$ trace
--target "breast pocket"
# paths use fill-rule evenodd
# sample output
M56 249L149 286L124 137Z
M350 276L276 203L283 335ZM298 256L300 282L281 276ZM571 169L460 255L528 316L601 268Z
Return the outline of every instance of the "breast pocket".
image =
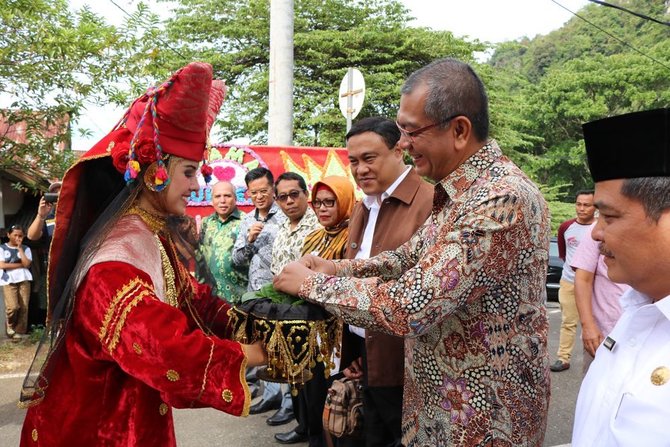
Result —
M611 429L615 439L617 439L617 445L636 445L648 447L659 446L670 446L670 440L668 436L668 421L670 421L670 382L660 385L653 385L651 379L651 373L646 376L638 377L632 379L637 381L628 392L623 394L617 410L611 423Z

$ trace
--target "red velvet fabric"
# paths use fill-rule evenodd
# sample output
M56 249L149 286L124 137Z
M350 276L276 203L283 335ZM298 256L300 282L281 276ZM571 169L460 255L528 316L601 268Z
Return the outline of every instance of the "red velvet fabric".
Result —
M244 377L246 360L239 343L208 335L199 329L193 316L212 322L222 336L227 320L227 304L187 277L188 284L180 284L177 273L178 308L160 301L155 295L148 275L127 263L105 262L92 266L77 292L74 313L61 351L56 358L55 368L44 401L28 410L22 433L21 446L175 446L175 439L171 408L213 407L234 415L248 415L250 396ZM190 296L192 307L186 306L185 296Z

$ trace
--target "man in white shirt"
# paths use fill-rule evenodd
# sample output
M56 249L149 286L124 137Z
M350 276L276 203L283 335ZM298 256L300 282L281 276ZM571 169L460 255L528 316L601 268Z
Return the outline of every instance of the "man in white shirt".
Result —
M670 418L670 282L670 130L670 109L665 108L613 117L588 123L583 126L587 153L592 176L595 182L595 203L601 215L593 231L593 238L600 242L600 251L605 257L609 277L612 281L629 284L633 288L621 297L623 313L617 324L596 351L596 356L584 380L578 397L572 443L573 447L594 446L666 446L670 444L667 425Z

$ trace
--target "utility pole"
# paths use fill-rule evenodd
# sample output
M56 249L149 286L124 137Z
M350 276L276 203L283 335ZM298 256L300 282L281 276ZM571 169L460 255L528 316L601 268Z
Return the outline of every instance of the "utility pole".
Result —
M293 0L270 0L270 46L269 69L269 106L268 145L288 146L293 144L293 90L294 68L293 45L294 24L293 20L294 12Z

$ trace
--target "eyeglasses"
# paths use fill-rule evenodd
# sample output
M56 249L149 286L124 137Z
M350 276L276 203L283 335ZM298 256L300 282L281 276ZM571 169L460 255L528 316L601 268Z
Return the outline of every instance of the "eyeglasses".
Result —
M327 207L325 208L330 208L334 207L336 203L336 199L326 199L322 200L316 199L312 201L312 205L314 209L318 209L322 206Z
M458 113L451 116L446 119L439 122L433 123L423 127L410 131L405 129L396 121L396 125L402 136L406 137L413 143L415 142L415 138L426 131L440 125L442 125L450 121L454 118L463 114Z
M250 197L259 196L266 196L270 194L271 190L269 189L262 189L258 190L252 191L247 191L247 192Z
M22 227L19 225L12 225L10 228L10 232L15 230L19 230L23 231Z
M298 190L294 190L287 193L285 193L277 195L276 200L280 202L285 202L287 201L289 197L293 200L297 200L300 195L303 192Z

